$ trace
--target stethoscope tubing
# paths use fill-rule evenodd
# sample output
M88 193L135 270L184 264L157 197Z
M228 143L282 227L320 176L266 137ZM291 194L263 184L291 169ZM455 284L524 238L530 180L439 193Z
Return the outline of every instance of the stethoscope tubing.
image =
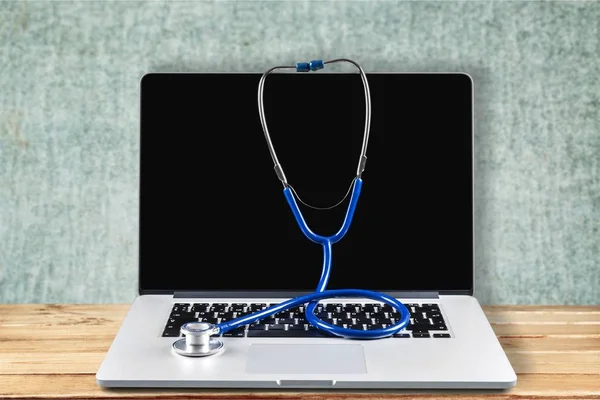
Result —
M299 227L304 235L313 242L321 245L323 249L323 262L322 273L315 292L284 301L276 305L251 314L215 325L215 331L222 334L248 324L255 323L265 318L297 306L308 304L305 311L306 321L320 330L336 336L351 339L377 339L391 336L402 330L409 324L410 314L407 308L398 300L386 294L369 290L355 289L342 289L326 290L331 272L332 262L332 245L342 239L349 230L361 192L363 182L361 176L365 168L367 147L369 138L371 115L371 104L370 91L366 75L360 65L352 60L341 58L328 61L316 60L306 63L298 63L294 66L277 66L266 71L260 79L258 89L258 107L260 120L269 151L273 161L276 174L283 185L284 195ZM324 68L324 64L347 62L353 64L358 70L363 83L365 100L365 122L362 147L348 207L342 226L336 234L327 237L316 234L308 226L294 197L294 193L286 178L282 167L278 159L268 130L264 108L264 87L267 76L275 71L283 69L294 69L298 72L304 72L313 71ZM350 329L328 323L317 317L315 311L319 300L332 298L365 298L384 303L397 310L400 314L400 319L393 324L380 329Z
M328 237L321 236L312 232L306 223L290 189L286 187L283 192L301 230L307 238L314 242L323 245L323 264L322 273L316 291L313 293L301 296L285 301L252 314L238 318L216 325L220 334L236 329L244 325L254 323L280 312L308 303L305 312L306 321L321 330L333 335L349 339L376 339L388 337L397 333L408 325L410 318L410 314L407 308L398 300L386 294L374 291L359 289L342 289L326 290L331 272L332 262L332 244L342 239L350 227L362 188L362 179L357 178L354 183L351 197L344 221L341 228L335 235ZM385 303L397 310L401 314L398 322L384 328L368 330L349 329L344 327L327 323L316 316L314 312L318 304L318 300L328 299L330 298L365 298Z

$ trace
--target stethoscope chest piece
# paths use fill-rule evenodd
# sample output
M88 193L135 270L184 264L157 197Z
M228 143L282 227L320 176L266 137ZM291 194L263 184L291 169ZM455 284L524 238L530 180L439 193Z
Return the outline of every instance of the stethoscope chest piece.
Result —
M218 333L218 329L212 324L205 322L192 322L184 324L181 328L181 333L185 335L185 338L178 340L173 343L173 349L177 354L190 357L201 357L213 355L218 353L223 350L224 344L220 339L211 337L211 335Z

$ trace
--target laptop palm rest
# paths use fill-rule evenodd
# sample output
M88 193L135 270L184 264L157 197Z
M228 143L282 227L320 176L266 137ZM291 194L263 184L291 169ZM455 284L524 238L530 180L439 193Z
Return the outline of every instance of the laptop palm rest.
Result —
M363 374L367 373L364 351L363 346L359 344L340 344L336 345L320 344L250 344L246 367L246 372L253 374Z

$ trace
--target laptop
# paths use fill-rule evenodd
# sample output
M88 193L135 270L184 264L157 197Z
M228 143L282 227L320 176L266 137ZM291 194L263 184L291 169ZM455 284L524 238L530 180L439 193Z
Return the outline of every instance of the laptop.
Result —
M445 388L496 389L514 386L517 377L474 295L473 82L466 73L367 73L372 99L371 131L362 188L351 228L341 241L333 245L333 265L328 289L369 289L386 293L402 301L412 313L408 327L392 337L374 340L352 340L329 336L307 323L302 305L222 335L224 350L215 356L187 357L174 353L173 342L181 338L180 326L191 321L217 323L230 320L315 290L322 268L321 246L304 238L288 206L268 152L258 114L257 91L261 73L149 73L141 79L141 153L139 243L139 296L135 299L97 373L97 384L106 387L359 389ZM280 163L301 201L302 213L314 233L334 235L343 221L348 199L324 212L344 198L354 177L362 143L365 107L362 83L357 73L321 72L303 74L283 73L269 75L264 88L266 119ZM392 307L363 298L334 298L320 301L315 313L324 321L353 329L375 329L395 323L400 314Z

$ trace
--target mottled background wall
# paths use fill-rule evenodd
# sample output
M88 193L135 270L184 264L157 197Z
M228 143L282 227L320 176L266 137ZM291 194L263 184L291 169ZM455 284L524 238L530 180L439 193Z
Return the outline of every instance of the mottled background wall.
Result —
M287 2L94 2L22 1L0 3L0 302L130 302L136 293L138 150L138 81L145 72L157 71L261 71L267 66L306 59L344 56L357 59L370 71L466 71L474 77L476 94L477 240L476 296L484 303L535 303L600 304L600 162L600 2Z

